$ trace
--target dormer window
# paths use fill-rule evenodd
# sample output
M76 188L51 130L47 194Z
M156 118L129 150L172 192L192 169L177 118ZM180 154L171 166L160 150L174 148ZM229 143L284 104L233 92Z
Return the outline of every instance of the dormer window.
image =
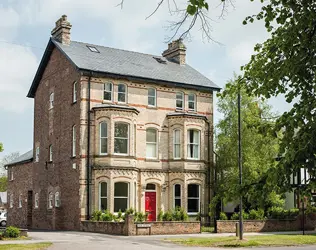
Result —
M106 101L112 101L112 93L113 87L112 83L105 83L104 86L104 91L103 100Z
M100 53L98 49L96 47L87 45L87 46L91 52Z

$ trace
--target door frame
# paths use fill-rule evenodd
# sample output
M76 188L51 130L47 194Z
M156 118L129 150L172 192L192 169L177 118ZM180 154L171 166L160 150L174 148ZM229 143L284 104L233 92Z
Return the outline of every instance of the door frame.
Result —
M146 183L145 196L145 200L146 198L146 193L149 192L153 192L157 195L154 196L156 196L156 200L155 204L156 203L155 205L156 209L155 208L156 212L155 210L156 214L156 217L154 221L157 221L158 212L158 208L157 193L157 188L158 184L149 182L150 183ZM156 185L155 186L155 190L149 189L147 189L147 185L150 184ZM144 209L146 214L146 200L145 202L145 207Z

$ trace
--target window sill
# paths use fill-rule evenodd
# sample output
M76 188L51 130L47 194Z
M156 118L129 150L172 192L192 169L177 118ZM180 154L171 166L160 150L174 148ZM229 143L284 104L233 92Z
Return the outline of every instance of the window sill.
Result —
M106 104L113 103L113 101L111 100L102 100L102 103L108 103Z
M129 156L129 154L125 154L115 153L112 155L117 156Z
M184 112L184 109L182 108L183 109L177 108L176 107L175 112Z
M149 109L158 110L158 107L156 106L152 106L148 105L147 108Z
M76 101L74 101L70 104L73 105L74 105L78 102Z
M46 163L51 164L53 163L53 161L49 161Z
M71 156L70 159L76 159L76 156Z
M199 212L191 212L189 213L190 212L186 213L189 215L187 216L194 216L198 215Z
M197 114L197 111L195 110L189 110L186 112L190 113Z

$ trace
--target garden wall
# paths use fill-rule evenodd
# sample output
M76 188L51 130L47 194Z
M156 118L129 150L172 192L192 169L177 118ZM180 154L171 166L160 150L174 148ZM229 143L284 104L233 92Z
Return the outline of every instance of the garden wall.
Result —
M243 224L244 232L266 232L289 231L297 231L302 230L303 226L303 216L299 215L296 219L283 219L285 220L277 219L279 220L274 219L260 220L245 220ZM238 223L238 220L217 220L217 233L232 233L236 232L236 223ZM305 230L316 230L316 214L312 214L305 217Z
M92 221L81 221L81 231L89 232L102 233L116 235L162 235L185 234L191 234L200 233L200 222L154 222L134 223L133 216L128 216L125 222L114 222Z

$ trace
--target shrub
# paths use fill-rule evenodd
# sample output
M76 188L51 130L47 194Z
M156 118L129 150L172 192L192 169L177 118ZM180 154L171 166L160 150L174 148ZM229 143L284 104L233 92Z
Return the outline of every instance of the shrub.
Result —
M117 216L117 219L122 219L122 213L121 209L120 209Z
M135 214L134 221L137 222L143 222L147 219L147 215L144 213L140 212L136 212Z
M201 221L201 215L199 211L196 216L196 221Z
M105 212L101 214L100 219L102 221L113 221L115 218L115 216L107 210Z
M292 219L296 217L299 213L299 211L298 209L294 209L286 210L280 207L272 207L268 210L268 214L269 218L274 219Z
M130 208L125 211L125 215L132 215L136 212L135 209L131 208Z
M157 218L158 221L162 221L163 219L163 214L164 214L162 210L160 208Z
M102 214L102 211L98 210L95 210L92 214L92 221L100 221L100 218Z
M219 218L221 220L228 220L228 218L226 214L227 213L221 212Z
M184 209L180 207L176 207L175 209L171 211L172 215L172 221L186 221L190 218L189 217L188 215Z
M4 236L8 238L18 238L20 235L20 230L17 228L12 226L8 226L10 227L7 227L4 233Z
M232 213L231 220L239 220L239 214L235 212L233 215Z
M315 213L316 213L316 207L314 206L308 205L307 208L306 212L308 213L306 214Z
M173 217L171 212L169 210L167 211L163 214L163 221L172 221Z
M248 220L249 218L249 214L245 212L243 212L242 215L244 220Z
M264 210L261 209L257 210L252 209L252 210L249 211L249 219L252 220L263 220L264 218Z
M290 218L294 218L298 216L299 214L299 209L294 208L292 209L287 210L289 211L289 216ZM316 213L316 208L315 211Z

